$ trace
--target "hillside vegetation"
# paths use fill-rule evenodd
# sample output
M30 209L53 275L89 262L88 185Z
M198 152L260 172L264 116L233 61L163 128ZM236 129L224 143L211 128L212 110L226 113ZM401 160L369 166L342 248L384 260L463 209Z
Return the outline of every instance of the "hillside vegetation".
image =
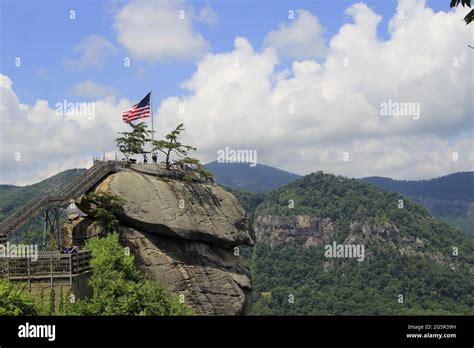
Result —
M433 218L427 210L396 193L390 192L359 181L317 172L266 194L264 200L253 213L258 240L252 255L251 266L254 283L253 314L328 314L474 314L474 242L462 232ZM335 227L334 234L323 234L327 239L322 243L308 247L302 243L301 236L308 231L291 222L305 216L330 221ZM327 258L324 253L326 243L360 243L365 245L366 257L363 262L347 258ZM403 209L399 208L399 201L403 199ZM457 248L457 256L453 255L453 247ZM294 208L289 207L290 201L294 201Z
M453 226L463 230L472 237L474 237L474 172L460 172L437 178L426 180L413 181L399 180L394 180L389 178L377 177L371 177L360 179L364 181L391 191L401 193L415 202L426 207L431 211L433 215Z

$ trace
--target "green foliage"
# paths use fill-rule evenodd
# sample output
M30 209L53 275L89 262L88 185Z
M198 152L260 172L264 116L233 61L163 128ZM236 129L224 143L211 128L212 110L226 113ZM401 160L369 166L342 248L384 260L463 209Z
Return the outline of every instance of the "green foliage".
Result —
M178 299L157 283L149 279L134 267L134 257L127 254L120 244L118 235L114 233L102 238L94 238L87 241L87 246L92 252L93 257L91 263L92 275L89 283L93 291L93 298L78 301L71 309L72 313L83 315L190 315L192 311L183 304L179 303Z
M161 140L156 140L152 142L153 152L158 151L162 152L165 156L165 161L166 169L170 169L172 164L172 159L171 157L173 154L182 160L188 157L188 151L197 149L193 147L188 145L183 145L179 140L181 133L185 130L182 122L171 132L165 136L165 139Z
M472 291L474 285L468 267L461 265L455 273L446 266L438 265L426 257L401 257L396 251L388 249L379 249L374 256L363 262L352 260L333 259L334 265L325 272L322 263L328 260L324 258L322 249L305 249L286 246L270 246L259 243L255 248L251 266L254 286L254 296L250 314L263 315L470 315L474 314L474 295ZM398 294L403 294L405 300L403 304L398 303ZM288 300L289 294L293 294L295 300L292 305ZM261 296L262 292L272 292L270 297Z
M253 192L241 189L236 189L223 186L226 190L234 195L242 206L248 215L251 216L255 210L258 205L263 202L265 197L265 193Z
M22 292L23 283L16 283L16 284L0 278L0 315L14 316L21 315L36 315L37 311L35 307L34 302L30 297Z
M63 289L61 286L59 296L59 300L58 309L59 313L64 313L64 298Z
M391 246L392 239L384 242L364 241L365 249L371 253L362 263L352 259L327 259L324 255L324 244L306 249L302 247L304 241L295 236L295 244L271 245L259 240L254 248L250 264L254 289L251 313L261 315L359 315L470 314L474 314L473 278L471 273L474 268L474 242L461 232L433 218L426 209L419 206L402 196L356 180L317 172L264 195L263 201L256 206L253 216L270 215L276 218L306 215L322 218L331 218L336 224L335 242L341 243L349 236L351 223L376 224L387 222L395 225L399 229L396 238L416 237L427 241L423 252L443 256L444 262L440 263L422 253L411 256L402 256L396 247ZM401 293L405 295L405 304L399 304L396 297ZM459 256L451 256L452 246L459 247ZM296 302L290 304L287 297L292 293ZM398 209L398 202L402 198L404 209ZM289 200L294 200L294 209L289 209ZM239 199L248 198L248 195L236 194Z
M56 313L55 300L55 291L53 287L50 291L49 296L49 315L53 315Z
M143 122L136 124L129 123L132 129L132 132L118 132L124 136L115 139L118 148L125 156L128 160L131 155L140 154L144 152L143 147L144 149L145 144L150 141L149 136L152 132L148 130L147 125Z
M174 162L174 164L179 166L182 169L187 171L183 179L183 180L189 182L197 180L207 180L212 178L214 175L203 166L198 159L189 157L185 157L181 159Z
M18 234L18 243L21 244L38 244L38 245L42 244L43 233L42 229L38 226L29 224L22 232Z
M453 226L463 230L472 237L474 237L474 172L460 172L437 178L426 180L412 181L400 180L378 177L370 177L361 179L362 181L402 194L415 202L428 208L433 215Z
M469 209L465 210L460 210L453 213L439 212L435 214L436 216L450 225L458 228L464 231L473 238L474 236L474 203L472 203Z
M44 288L41 288L39 296L39 299L35 300L35 305L37 312L38 315L48 315L48 312L46 306L45 297Z
M111 232L116 230L119 224L118 216L123 213L123 207L126 202L124 199L116 195L105 193L101 193L91 192L86 195L86 199L95 206L89 213L107 232Z

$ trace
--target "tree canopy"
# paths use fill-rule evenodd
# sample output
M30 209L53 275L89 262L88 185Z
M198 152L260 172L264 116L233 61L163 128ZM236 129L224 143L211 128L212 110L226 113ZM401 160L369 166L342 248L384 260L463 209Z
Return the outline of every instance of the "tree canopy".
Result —
M120 151L124 154L127 160L132 155L144 153L144 147L146 143L150 141L149 136L152 133L144 122L136 124L130 123L129 124L132 128L132 132L118 132L123 136L115 139L118 147Z
M188 315L193 313L186 305L179 302L178 298L156 282L147 278L145 274L136 268L134 264L134 257L121 246L117 232L101 238L92 238L87 243L87 248L92 251L92 258L91 262L92 274L89 283L93 293L91 299L79 300L71 309L71 314L86 315Z
M179 138L181 134L184 130L184 125L185 124L181 123L172 131L165 136L165 139L152 142L153 147L153 151L158 151L162 152L165 156L165 165L168 170L171 166L172 162L171 155L175 155L181 160L182 160L188 157L188 152L192 150L196 150L197 149L189 145L185 145L180 142Z

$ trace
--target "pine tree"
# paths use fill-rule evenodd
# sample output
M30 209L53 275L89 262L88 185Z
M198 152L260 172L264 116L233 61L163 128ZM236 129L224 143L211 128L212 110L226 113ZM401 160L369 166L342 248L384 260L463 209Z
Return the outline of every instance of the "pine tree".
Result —
M132 127L132 132L118 132L124 136L115 139L118 148L125 156L128 161L131 155L139 154L144 152L143 147L144 149L145 144L150 141L149 136L152 132L148 130L147 125L142 122L135 125L131 123L128 124Z
M188 145L183 145L179 140L181 132L185 130L183 122L176 127L173 131L166 135L164 140L152 141L153 151L159 151L165 154L165 161L166 169L170 169L172 164L171 159L171 155L174 154L181 159L185 159L188 155L188 151L197 149L193 147Z

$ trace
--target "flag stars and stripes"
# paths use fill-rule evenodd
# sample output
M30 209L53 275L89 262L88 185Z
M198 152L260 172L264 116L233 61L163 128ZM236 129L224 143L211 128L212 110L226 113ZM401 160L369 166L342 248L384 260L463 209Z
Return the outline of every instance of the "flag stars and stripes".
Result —
M123 121L127 123L138 119L143 118L150 117L151 113L150 100L151 91L137 104L133 105L130 109L127 110L122 113L122 117Z

